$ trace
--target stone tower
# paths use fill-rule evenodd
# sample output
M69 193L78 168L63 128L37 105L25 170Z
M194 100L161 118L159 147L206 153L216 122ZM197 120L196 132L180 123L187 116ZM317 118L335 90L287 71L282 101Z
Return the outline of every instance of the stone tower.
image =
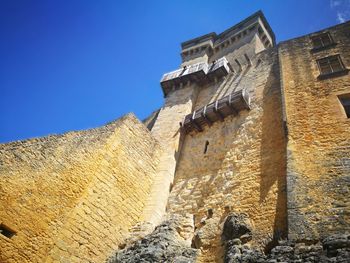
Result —
M0 203L5 209L0 210L0 262L152 262L349 262L350 254L350 180L350 87L349 82L350 52L350 23L346 22L324 30L276 44L275 36L263 13L259 11L220 34L210 33L181 44L182 63L178 69L163 75L160 82L164 97L164 106L142 123L132 113L100 128L9 143L0 145Z
M216 250L220 250L221 245L220 220L231 211L248 213L255 224L254 242L261 246L272 241L274 235L285 236L287 232L286 219L286 142L283 129L281 93L277 50L275 46L275 36L262 13L258 12L220 34L211 33L182 43L182 63L179 69L163 75L161 83L166 102L159 114L151 131L161 141L171 139L176 148L171 152L176 170L169 197L167 207L168 213L193 214L195 226L202 229L216 227L217 231L207 230L209 236L199 241L206 257L222 256ZM207 217L209 223L202 226ZM168 187L162 189L168 192Z

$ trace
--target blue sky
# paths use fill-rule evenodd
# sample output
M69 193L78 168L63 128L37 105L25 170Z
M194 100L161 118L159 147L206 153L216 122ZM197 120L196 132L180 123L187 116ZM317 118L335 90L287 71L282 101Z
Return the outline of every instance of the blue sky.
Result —
M350 18L350 0L235 0L209 1L203 0L163 1L132 1L52 0L42 1L13 0L0 2L0 142L5 142L100 126L129 112L134 112L141 120L163 104L163 99L159 81L163 73L176 69L180 63L180 42L214 31L219 33L260 9L263 11L276 35L277 42L303 35L346 21Z

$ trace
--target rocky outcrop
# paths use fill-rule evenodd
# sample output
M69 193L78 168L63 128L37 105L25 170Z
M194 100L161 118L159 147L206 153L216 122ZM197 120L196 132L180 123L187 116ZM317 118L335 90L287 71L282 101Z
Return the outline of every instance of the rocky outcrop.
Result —
M246 244L252 239L252 229L250 221L248 215L244 214L232 213L226 218L223 228L222 239L224 243L225 247L225 251L224 260L225 263L248 262L259 262L264 259L264 255L258 251L250 248L250 246Z
M266 255L255 249L250 247L249 242L251 239L251 228L248 217L243 214L231 214L225 220L222 236L225 247L224 263L253 263L257 262L262 263L287 262L294 263L314 262L329 263L333 262L348 263L350 262L350 234L337 234L329 236L323 240L304 243L299 242L279 241L277 246L272 249L270 253Z
M276 241L277 244L267 255L252 246L252 225L247 214L230 213L222 225L222 244L225 248L223 258L219 257L220 262L229 263L275 263L279 262L292 263L350 263L350 234L335 234L318 241L293 242L284 240ZM171 215L150 234L138 240L133 239L133 243L120 250L108 260L108 263L141 262L164 262L189 263L196 262L199 249L191 248L191 245L201 249L205 248L210 239L209 232L216 232L217 225L212 218L208 218L202 228L202 231L194 231L194 224L192 215L183 216L175 215Z
M191 248L191 242L193 237L194 229L193 219L192 215L184 216L173 215L156 228L152 233L119 251L108 260L108 263L135 262L169 262L188 263L195 262L198 250Z
M262 262L314 262L329 263L331 262L348 263L350 262L350 234L335 234L328 237L314 244L296 243L282 242L281 241L279 245L272 249L271 253L268 257L268 260Z
M220 233L219 222L213 218L209 218L204 221L202 221L200 226L196 229L193 240L193 245L195 248L202 249L207 249L208 247L212 246L212 242L215 238L216 240L217 233Z
M252 229L248 216L245 214L238 214L232 213L227 217L225 222L224 225L223 232L222 236L224 241L227 241L235 239L239 239L243 241L245 243L251 240L252 236Z

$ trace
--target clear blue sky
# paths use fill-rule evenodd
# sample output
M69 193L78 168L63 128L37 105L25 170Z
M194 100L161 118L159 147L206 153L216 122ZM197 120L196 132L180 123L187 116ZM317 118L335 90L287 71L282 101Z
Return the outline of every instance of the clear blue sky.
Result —
M201 0L165 1L147 1L49 0L45 1L27 0L2 0L0 7L0 142L4 142L100 126L129 112L134 112L141 120L163 104L163 99L159 81L163 73L177 68L180 63L180 42L214 31L219 33L260 9L263 11L276 35L277 42L296 37L334 25L349 18L350 0L245 0L209 1Z

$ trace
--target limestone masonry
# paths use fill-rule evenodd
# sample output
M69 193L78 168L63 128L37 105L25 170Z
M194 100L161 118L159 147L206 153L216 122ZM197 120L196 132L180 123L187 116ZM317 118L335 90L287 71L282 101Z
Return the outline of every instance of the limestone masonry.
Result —
M260 11L220 34L211 33L182 43L182 63L178 69L163 75L160 82L165 99L164 106L141 123L134 115L129 114L100 128L14 142L0 145L0 262L225 262L350 262L350 22L277 44L274 34L262 12Z

